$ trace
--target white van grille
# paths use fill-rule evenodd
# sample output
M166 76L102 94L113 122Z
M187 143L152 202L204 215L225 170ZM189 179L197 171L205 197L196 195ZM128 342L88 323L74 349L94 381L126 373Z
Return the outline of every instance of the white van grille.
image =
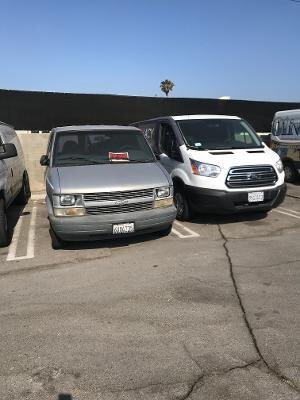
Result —
M231 168L227 176L226 181L226 185L230 188L249 188L253 187L274 186L278 179L276 172L271 165L260 165L258 166L244 166Z

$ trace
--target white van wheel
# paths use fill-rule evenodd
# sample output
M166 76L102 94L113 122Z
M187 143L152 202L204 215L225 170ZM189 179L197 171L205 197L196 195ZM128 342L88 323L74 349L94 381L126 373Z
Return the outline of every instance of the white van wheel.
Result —
M291 183L296 181L297 177L297 172L292 163L287 161L287 162L284 163L285 181Z
M176 189L175 192L174 198L174 202L177 212L176 218L181 221L184 221L190 219L191 215L191 210L185 195L180 189Z
M8 246L9 242L8 222L7 221L6 211L5 204L3 199L0 199L0 247L4 247Z

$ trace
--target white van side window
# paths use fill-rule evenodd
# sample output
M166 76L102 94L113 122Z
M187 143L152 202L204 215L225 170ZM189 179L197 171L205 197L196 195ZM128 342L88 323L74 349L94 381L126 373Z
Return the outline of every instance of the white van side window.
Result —
M275 121L273 129L273 132L275 136L279 135L279 121Z

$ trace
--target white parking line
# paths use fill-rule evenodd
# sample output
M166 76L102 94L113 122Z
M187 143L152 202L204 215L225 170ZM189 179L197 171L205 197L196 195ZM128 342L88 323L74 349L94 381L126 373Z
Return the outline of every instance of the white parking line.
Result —
M282 207L278 207L278 209L283 210L288 212L297 213L295 214L300 214L300 212L289 209L288 209Z
M172 233L173 233L180 238L190 238L199 237L200 235L194 231L189 228L188 228L182 224L176 221L173 223L177 225L176 226L180 227L180 228L188 233L188 235L183 234L176 229L174 228L172 228Z
M14 230L14 232L11 243L9 247L8 253L6 261L11 261L15 259L18 241L19 239L21 227L23 219L23 217L21 216L18 221L16 226Z
M16 253L20 235L22 223L24 216L21 216L15 228L11 244L10 244L8 253L6 261L11 261L27 259L34 258L34 252L35 232L36 218L37 212L37 208L33 207L31 212L31 216L28 234L26 255L24 256L16 257Z
M294 217L295 218L300 219L300 216L293 214L292 214L288 212L282 211L275 209L272 211L279 213L290 216L290 217Z

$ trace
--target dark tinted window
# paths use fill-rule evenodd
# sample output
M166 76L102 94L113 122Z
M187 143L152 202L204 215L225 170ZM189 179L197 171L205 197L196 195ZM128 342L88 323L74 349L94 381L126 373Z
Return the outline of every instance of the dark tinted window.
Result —
M73 165L82 165L106 163L112 162L109 155L111 153L126 153L129 157L125 160L119 160L119 162L153 162L155 159L149 145L141 132L135 131L82 131L60 132L56 134L54 153L54 166Z

